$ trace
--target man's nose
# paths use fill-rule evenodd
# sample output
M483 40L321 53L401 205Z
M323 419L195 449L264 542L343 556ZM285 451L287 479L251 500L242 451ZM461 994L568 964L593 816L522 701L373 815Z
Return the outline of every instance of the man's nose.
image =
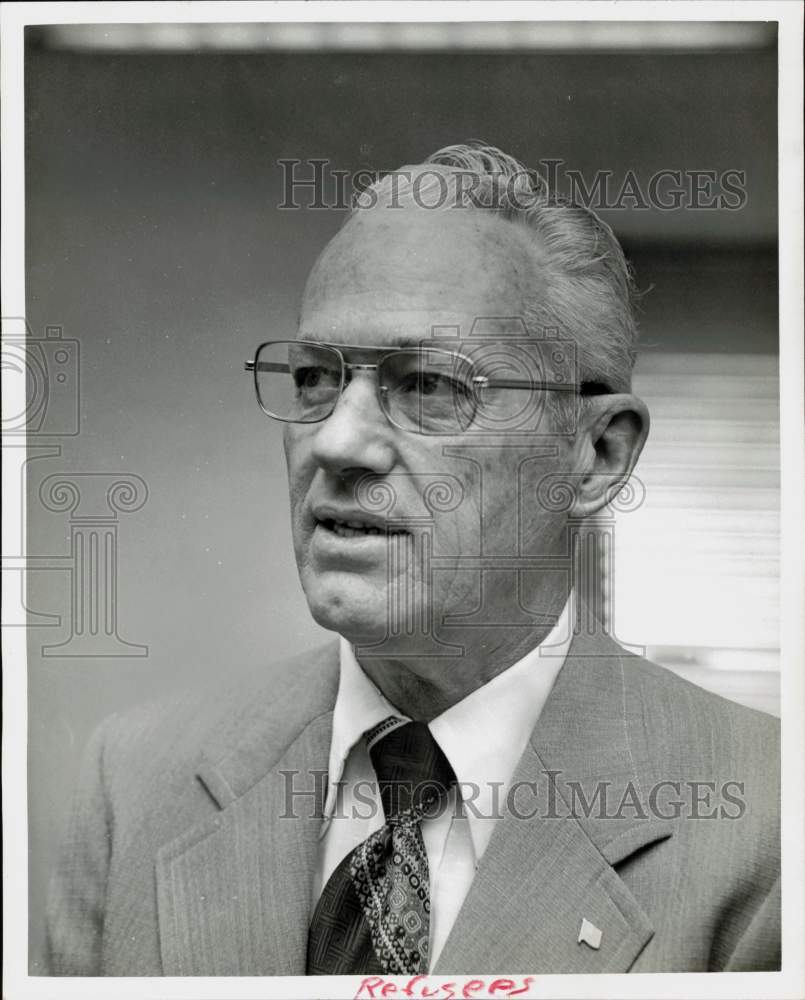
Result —
M395 461L394 430L382 410L378 398L375 372L359 372L354 374L344 389L332 414L318 425L313 444L313 453L319 465L337 475L367 471L377 474L386 474L392 469Z

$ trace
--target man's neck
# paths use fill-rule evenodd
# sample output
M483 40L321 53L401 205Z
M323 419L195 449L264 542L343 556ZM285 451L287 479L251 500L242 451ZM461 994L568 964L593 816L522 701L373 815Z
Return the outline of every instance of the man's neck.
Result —
M548 624L525 628L521 626L484 628L472 627L446 627L440 635L444 642L463 651L454 655L434 655L424 649L419 656L412 640L410 654L385 657L368 654L369 647L355 646L355 655L364 671L392 705L410 718L428 722L459 702L506 670L543 642L554 626ZM551 602L544 616L557 621L567 601L567 594L559 594Z

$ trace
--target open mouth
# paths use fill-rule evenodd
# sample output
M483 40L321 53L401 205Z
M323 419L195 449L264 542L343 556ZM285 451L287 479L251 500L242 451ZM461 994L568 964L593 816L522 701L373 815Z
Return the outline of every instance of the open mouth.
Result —
M340 537L347 538L359 538L373 536L386 536L408 534L402 529L397 529L386 527L380 527L363 522L353 520L347 521L342 521L331 518L327 518L317 522L325 529Z

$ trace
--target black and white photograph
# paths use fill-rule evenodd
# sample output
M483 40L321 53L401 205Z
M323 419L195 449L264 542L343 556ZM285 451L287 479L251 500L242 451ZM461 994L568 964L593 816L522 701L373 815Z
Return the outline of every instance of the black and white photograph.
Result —
M802 7L796 3L288 3L3 3L3 304L4 997L796 997L805 992L803 844L805 689L802 649Z

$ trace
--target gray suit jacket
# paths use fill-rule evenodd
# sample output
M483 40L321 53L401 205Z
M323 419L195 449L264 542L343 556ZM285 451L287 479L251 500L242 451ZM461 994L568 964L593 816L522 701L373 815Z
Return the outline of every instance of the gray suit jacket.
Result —
M499 820L460 913L432 972L450 974L519 971L539 974L778 969L780 960L779 850L779 748L777 720L710 694L600 637L575 640L515 774L519 792L509 813ZM60 975L304 975L311 890L337 680L337 644L279 664L221 698L172 702L105 721L91 742L74 813L53 881L48 918L49 973ZM583 917L603 932L598 949L578 940ZM289 801L289 789L308 792Z

